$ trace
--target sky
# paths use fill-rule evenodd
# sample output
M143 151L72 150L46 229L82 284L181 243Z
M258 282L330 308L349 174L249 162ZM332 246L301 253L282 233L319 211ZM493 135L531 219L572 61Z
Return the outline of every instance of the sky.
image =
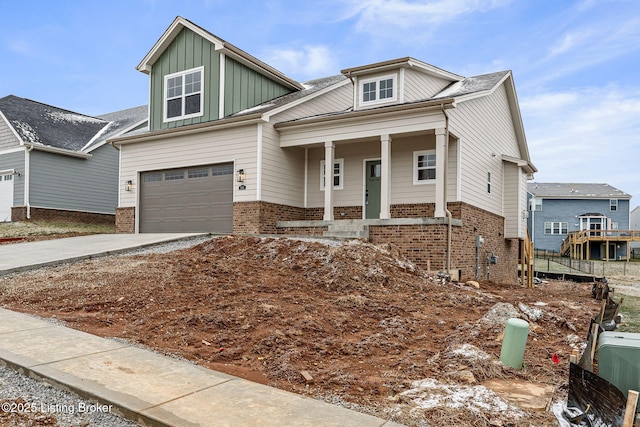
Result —
M538 170L534 177L536 182L564 182L607 183L632 195L631 208L640 205L640 2L636 0L199 0L0 0L0 97L11 94L89 115L98 115L148 103L148 76L134 69L176 17L182 16L301 82L307 80L339 74L341 69L409 56L462 76L470 76L505 70L513 72L531 159Z

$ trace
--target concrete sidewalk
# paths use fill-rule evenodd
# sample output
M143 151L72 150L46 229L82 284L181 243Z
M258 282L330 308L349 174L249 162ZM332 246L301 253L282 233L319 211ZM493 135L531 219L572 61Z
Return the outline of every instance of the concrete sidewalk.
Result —
M160 426L324 426L394 427L398 424L333 405L217 372L183 361L109 339L102 338L9 310L0 309L0 363L31 376L72 391L83 397L107 406L103 408L145 425Z
M140 234L100 234L48 240L0 245L0 275L46 266L124 252L129 250L196 236L203 235L203 233L142 233Z

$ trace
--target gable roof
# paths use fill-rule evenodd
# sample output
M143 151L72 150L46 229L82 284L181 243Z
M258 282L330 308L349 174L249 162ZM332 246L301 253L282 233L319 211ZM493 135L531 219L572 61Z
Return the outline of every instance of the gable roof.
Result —
M545 198L570 199L608 199L612 198L621 199L631 199L630 195L608 184L598 183L540 183L534 182L527 184L528 192L537 197Z
M185 28L189 29L214 45L216 51L219 51L259 73L268 77L293 90L300 90L304 88L300 83L288 77L281 72L240 49L181 16L177 16L160 38L135 69L146 74L150 74L152 66L180 33Z
M10 95L0 99L0 111L4 116L22 145L30 145L37 149L44 149L70 155L76 154L85 157L93 150L104 144L107 138L119 135L141 124L146 121L147 111L146 106L138 107L104 115L100 117L92 117L28 99Z
M423 73L451 81L457 81L465 78L463 77L411 57L404 57L391 60L355 67L345 69L341 70L341 73L347 76L353 76L381 72L392 69L397 69L398 67L407 68L413 68Z

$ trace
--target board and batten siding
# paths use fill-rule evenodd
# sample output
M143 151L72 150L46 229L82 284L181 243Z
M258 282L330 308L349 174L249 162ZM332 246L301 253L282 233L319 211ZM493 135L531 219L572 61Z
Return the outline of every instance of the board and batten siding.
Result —
M83 159L35 150L30 152L30 205L36 207L98 213L114 214L117 204L118 162L118 152L109 145L105 145L91 152L92 157L88 159Z
M185 27L153 65L150 78L150 130L156 130L170 128L214 120L219 118L219 105L220 55L215 49L214 45ZM204 66L203 78L204 106L203 116L163 123L164 105L164 79L166 75L191 69Z
M492 94L458 103L457 107L448 112L450 119L450 130L460 139L461 159L461 201L499 215L503 215L503 168L501 155L506 155L517 158L522 158L518 144L505 88L501 84ZM487 172L491 172L491 194L487 190Z
M25 204L24 197L24 193L25 177L24 173L25 151L27 149L21 149L23 150L0 153L0 170L14 169L20 173L20 176L15 175L13 178L13 206L22 206Z
M301 118L314 116L333 112L344 111L352 106L353 102L352 95L353 87L349 81L348 85L341 82L337 88L287 110L275 115L271 118L271 122L275 123L284 122Z
M242 111L291 92L291 90L280 84L275 82L240 63L226 56L225 66L224 111L224 117Z
M450 84L452 82L447 80L430 75L411 69L405 69L404 76L404 102L413 102L432 98L435 95Z
M0 118L0 151L10 148L17 147L20 143L13 132L9 126L5 121L1 115Z
M119 207L129 207L136 206L136 192L140 186L137 182L139 173L149 171L223 163L234 162L234 170L244 169L246 175L245 190L239 190L234 179L234 201L256 201L257 171L257 125L251 125L181 136L174 136L156 140L122 145L121 152L120 194ZM135 191L126 191L125 184L129 180L136 184Z
M262 201L284 205L299 207L304 207L304 190L305 150L301 148L282 149L279 145L279 136L271 124L265 123L263 127L262 152Z

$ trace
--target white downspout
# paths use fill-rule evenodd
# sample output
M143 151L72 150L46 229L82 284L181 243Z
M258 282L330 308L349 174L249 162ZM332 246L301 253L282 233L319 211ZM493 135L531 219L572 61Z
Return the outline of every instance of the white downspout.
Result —
M444 173L444 207L447 218L448 226L447 240L446 257L446 273L450 275L451 261L452 227L452 215L447 206L447 174L448 172L447 167L449 159L448 153L449 149L449 118L444 108L444 103L442 106L442 111L445 118L445 159L444 164L445 168Z
M31 218L30 205L30 157L29 153L33 150L33 145L30 145L25 151L25 182L24 197L24 201L26 208L26 217L28 221Z

